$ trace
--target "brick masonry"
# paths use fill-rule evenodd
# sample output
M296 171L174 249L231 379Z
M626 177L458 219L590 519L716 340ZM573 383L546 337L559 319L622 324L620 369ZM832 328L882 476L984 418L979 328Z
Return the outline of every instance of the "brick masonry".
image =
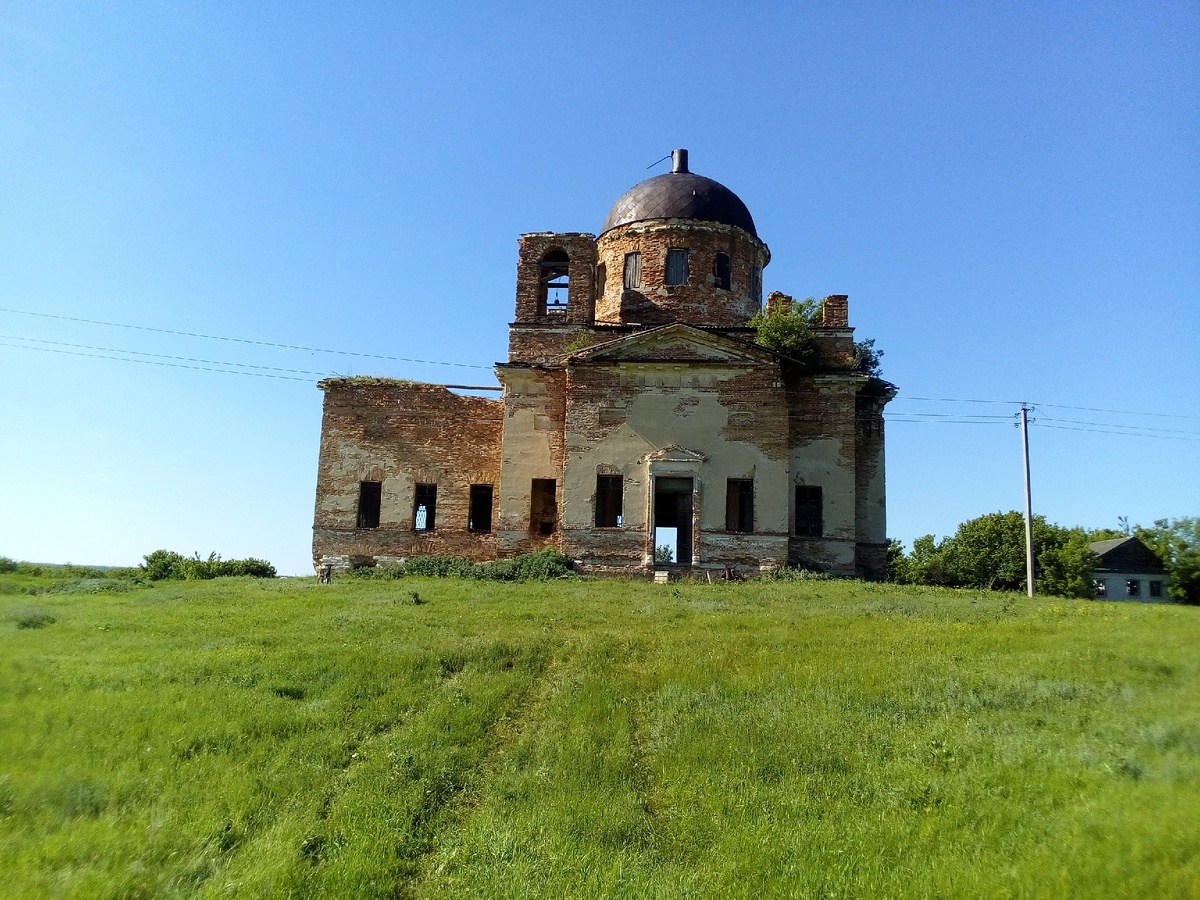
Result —
M771 258L765 243L735 225L661 218L621 225L596 238L586 233L531 233L519 238L516 295L508 358L495 369L504 391L502 400L457 395L440 386L378 379L328 379L320 384L325 393L314 521L313 564L343 568L392 562L422 554L458 554L482 561L550 546L562 550L587 571L647 575L654 567L657 484L691 485L691 517L676 537L692 549L691 570L698 573L731 567L745 571L788 563L818 566L839 574L879 575L886 555L883 409L896 388L854 370L854 344L846 295L826 297L816 329L821 371L799 374L775 354L753 344L748 322L761 306L761 271ZM752 479L753 529L745 533L726 530L729 479ZM822 533L815 537L796 535L796 487L822 488ZM597 483L600 475L621 477L620 524L597 525ZM546 307L547 258L560 261L565 253L569 282L566 309ZM491 531L468 530L471 485L492 485ZM417 484L437 485L435 528L416 531L413 506ZM357 527L361 482L382 483L379 526ZM664 284L669 249L688 250L687 283ZM625 254L641 253L641 288L626 289L623 280ZM730 290L717 285L712 263L718 252L730 258ZM767 306L790 303L791 297L773 292Z

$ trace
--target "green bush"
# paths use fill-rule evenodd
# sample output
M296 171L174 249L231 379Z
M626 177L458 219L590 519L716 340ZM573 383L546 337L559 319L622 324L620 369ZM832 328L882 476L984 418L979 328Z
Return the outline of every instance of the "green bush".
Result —
M571 561L556 550L549 549L479 564L460 556L417 556L397 565L359 568L352 573L355 577L388 580L409 577L456 577L468 579L494 581L517 581L546 580L571 575Z
M793 582L820 581L831 580L831 576L825 572L801 567L786 566L768 570L760 574L759 578L764 581Z
M149 580L207 580L220 577L245 576L264 578L276 578L276 570L269 562L255 558L224 560L216 553L211 553L207 559L202 559L198 553L189 558L173 551L157 550L145 556L141 571Z
M18 610L15 618L18 629L40 629L56 622L56 618L44 610L38 609L25 609Z

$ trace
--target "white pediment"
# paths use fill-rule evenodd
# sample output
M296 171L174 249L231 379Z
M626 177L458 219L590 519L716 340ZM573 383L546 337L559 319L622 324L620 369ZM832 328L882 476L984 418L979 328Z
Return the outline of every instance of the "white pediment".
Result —
M640 332L568 355L566 359L567 363L633 362L661 362L747 366L773 363L777 358L772 352L748 342L705 331L682 323L677 323Z
M645 458L649 462L690 463L701 463L707 458L704 454L676 445L672 445L649 453Z

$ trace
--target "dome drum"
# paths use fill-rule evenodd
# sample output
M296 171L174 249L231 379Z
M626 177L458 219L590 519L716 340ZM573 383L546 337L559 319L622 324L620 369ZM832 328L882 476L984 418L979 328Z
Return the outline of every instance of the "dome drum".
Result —
M595 311L597 323L658 323L676 321L720 327L743 327L761 307L761 274L771 255L764 244L740 227L714 222L669 219L632 223L607 230L597 241L598 277Z

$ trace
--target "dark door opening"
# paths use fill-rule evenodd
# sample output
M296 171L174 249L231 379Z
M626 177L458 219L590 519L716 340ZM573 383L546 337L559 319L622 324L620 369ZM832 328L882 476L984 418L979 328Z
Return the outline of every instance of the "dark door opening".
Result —
M654 515L653 527L655 550L655 562L661 564L668 563L690 567L692 558L693 478L663 478L655 478Z

